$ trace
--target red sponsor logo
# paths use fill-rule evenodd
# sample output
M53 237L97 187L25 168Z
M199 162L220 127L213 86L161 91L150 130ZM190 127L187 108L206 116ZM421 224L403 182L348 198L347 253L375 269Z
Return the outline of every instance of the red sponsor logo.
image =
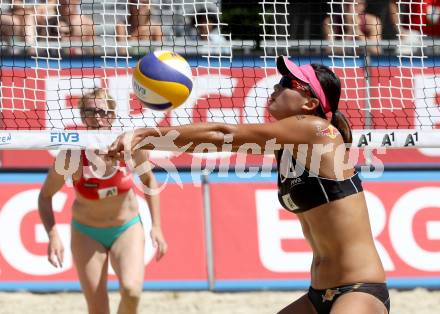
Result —
M3 111L1 129L40 129L48 125L49 118L48 106L52 106L57 118L50 120L50 127L75 129L81 127L81 120L76 112L78 99L82 94L82 89L99 85L108 87L111 95L118 95L119 116L123 119L129 119L128 124L143 117L146 125L156 124L161 126L204 121L217 121L219 116L221 121L229 123L258 123L269 119L266 104L268 94L261 92L270 88L280 80L275 69L264 70L252 68L235 68L218 70L211 74L208 69L198 69L193 72L195 80L192 96L182 107L166 113L157 113L153 116L150 110L143 107L131 91L131 69L71 68L62 69L60 73L54 71L30 69L4 68L2 72L2 83L1 90ZM439 67L422 70L391 67L372 67L371 71L370 88L371 125L375 128L414 128L421 124L437 125L440 121L439 114L433 113L431 117L426 117L426 107L433 111L438 104L435 88L424 88L424 86L439 86L440 78L432 78ZM349 118L356 129L365 123L364 99L366 87L363 70L359 69L334 69L341 79L343 91L339 109ZM0 157L3 167L46 167L52 163L54 157L47 151L34 151L19 153L12 151L4 151ZM434 163L440 161L440 152L426 149L393 150L380 157L384 162L401 163ZM187 154L175 156L171 153L157 153L153 158L168 158L178 166L187 167L191 165L192 157ZM253 164L262 162L260 157L249 156L245 162ZM66 114L66 121L70 121L68 126L58 115ZM329 129L327 136L335 136ZM231 165L235 164L235 158L231 159ZM416 101L412 101L415 95Z
M53 197L53 207L59 233L66 249L63 268L54 268L47 260L47 236L43 226L38 216L37 205L40 184L1 184L0 195L0 229L4 235L0 241L0 282L17 281L73 281L77 279L70 251L70 231L71 209L74 198L74 192L72 188L65 187ZM189 184L184 184L185 198L181 189L175 184L167 186L162 192L161 197L163 229L166 238L171 247L164 258L159 263L154 259L155 251L149 238L149 230L151 222L147 205L143 197L139 194L140 213L145 230L146 242L144 261L146 266L145 281L164 280L206 280L206 262L204 246L203 225L202 194L200 188ZM110 279L116 279L113 270L110 270Z
M312 254L309 246L303 236L300 224L296 216L282 209L278 201L275 183L211 183L212 222L215 275L215 280L308 279ZM440 277L440 199L431 196L440 194L440 183L408 182L367 182L364 186L368 205L372 232L377 249L389 278ZM38 216L36 203L40 184L2 184L0 191L0 229L6 236L0 237L0 282L15 281L69 281L77 279L68 249L66 253L64 268L58 270L49 264L46 256L47 238ZM153 259L154 249L147 246L145 280L207 280L206 256L201 189L191 184L184 184L183 191L175 184L169 184L161 195L163 230L169 244L169 252L159 264ZM67 248L70 234L70 210L74 195L70 188L63 188L54 198L53 206L60 233ZM140 196L141 214L146 215L145 203ZM144 224L148 225L148 217L143 217Z

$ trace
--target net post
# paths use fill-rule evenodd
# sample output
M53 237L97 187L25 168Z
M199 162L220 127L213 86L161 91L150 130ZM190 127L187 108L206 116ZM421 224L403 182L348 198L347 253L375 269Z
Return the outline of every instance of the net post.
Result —
M370 82L371 73L370 72L371 56L367 52L367 45L365 45L363 51L364 49L364 58L365 80L365 91L366 95L365 100L365 123L364 128L369 129L373 126L372 119L370 97L371 97L370 92L371 85ZM372 149L367 147L364 149L365 165L372 166L373 154Z
M209 179L209 171L206 169L204 169L201 174L202 189L203 199L204 221L205 229L205 240L206 256L207 264L208 286L210 291L214 291L215 287L214 264L214 256L212 231L211 204L210 194Z

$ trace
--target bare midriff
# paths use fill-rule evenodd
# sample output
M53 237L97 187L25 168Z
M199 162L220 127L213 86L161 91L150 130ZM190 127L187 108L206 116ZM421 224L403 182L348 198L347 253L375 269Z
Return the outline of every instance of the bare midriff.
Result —
M349 284L361 282L365 283L370 282L378 283L385 282L385 273L373 241L366 204L363 193L359 193L325 204L298 215L305 236L313 249L313 261L311 267L311 284L316 289L324 289Z
M135 192L131 188L128 192L98 200L92 200L85 198L78 193L77 193L76 198L72 206L72 218L79 222L79 223L95 227L110 227L122 225L129 221L138 215L138 205Z

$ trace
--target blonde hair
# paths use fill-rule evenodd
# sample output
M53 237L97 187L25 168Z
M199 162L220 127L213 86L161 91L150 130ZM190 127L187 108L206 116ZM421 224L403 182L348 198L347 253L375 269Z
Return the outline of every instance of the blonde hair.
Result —
M109 95L105 89L98 87L94 89L90 92L85 94L79 99L78 104L78 109L83 110L86 102L87 101L89 100L102 99L106 100L107 104L107 108L114 114L117 106L116 101Z

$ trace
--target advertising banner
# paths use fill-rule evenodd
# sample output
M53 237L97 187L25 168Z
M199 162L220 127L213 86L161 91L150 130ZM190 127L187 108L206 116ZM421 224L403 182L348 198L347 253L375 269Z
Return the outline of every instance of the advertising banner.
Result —
M78 99L83 93L83 88L97 86L106 86L118 104L118 128L128 127L178 125L198 122L259 123L268 120L267 102L272 86L278 82L279 76L274 68L246 67L245 63L235 65L231 68L215 68L209 69L200 66L193 68L194 84L191 96L183 106L169 112L154 112L142 106L133 94L131 87L131 68L102 68L73 63L58 71L43 69L13 68L3 67L2 72L2 83L0 87L2 98L2 118L0 122L0 129L4 130L0 137L0 145L11 140L7 130L17 130L64 129L75 130L84 128L77 106ZM430 126L437 128L440 121L439 95L433 80L438 80L432 75L439 69L435 67L410 69L393 66L370 67L369 89L371 100L368 105L372 110L366 110L366 75L361 67L349 70L338 66L334 71L340 76L344 91L339 109L348 116L356 130L365 124L366 112L372 113L369 117L372 128L387 129L415 129ZM14 150L2 150L0 154L0 160L2 168L45 168L51 164L56 151L28 151L24 153ZM420 149L411 150L391 149L374 153L386 164L398 164L403 165L413 163L432 165L440 162L440 149ZM190 167L193 159L216 159L217 164L222 159L229 158L232 165L237 162L236 157L227 153L220 155L197 156L164 152L152 152L152 160L169 159L178 167ZM248 164L259 164L262 158L258 156L248 156L244 162ZM75 142L74 134L63 134L67 137L60 139L67 142ZM389 134L388 141L394 141L394 134ZM363 155L358 164L364 163ZM417 133L413 139L417 141ZM416 102L412 101L414 95Z
M65 248L64 264L62 268L55 268L47 261L47 248L48 238L38 215L37 201L41 184L12 183L8 184L2 183L0 190L0 228L1 232L0 243L0 290L31 289L43 290L50 289L79 289L77 278L70 251L70 236L71 208L75 193L71 187L65 187L53 197L53 208L58 229ZM203 289L207 287L206 262L204 236L204 227L202 205L202 195L200 187L185 183L180 188L177 184L169 185L161 192L161 201L163 230L169 245L169 250L165 257L158 263L155 259L155 249L152 245L149 233L151 226L151 220L146 202L139 192L138 199L140 206L140 212L146 236L145 269L145 288L159 289L164 285L171 289L178 283L178 288L189 289ZM114 281L116 277L111 269L109 281Z
M289 286L302 286L308 281L312 255L311 250L303 235L300 223L297 216L285 210L279 205L275 184L263 183L246 184L230 183L218 183L211 186L213 218L214 245L217 285L225 289L238 285L243 288L256 287L265 288ZM393 286L411 286L417 282L423 286L433 283L440 278L440 199L435 197L440 191L440 183L412 182L365 182L364 189L369 211L370 222L376 246L387 274L387 280ZM292 280L285 284L286 279Z
M213 174L209 176L209 191L212 219L212 230L215 290L306 288L309 284L312 253L303 235L299 221L295 215L282 209L278 201L274 173L265 178L259 177L242 179L233 176L223 179ZM387 280L391 287L438 286L440 281L440 197L440 184L437 179L438 173L393 174L384 178L364 181L364 187L374 240L387 274ZM47 260L47 236L38 217L37 202L41 182L30 183L14 181L8 178L0 183L0 290L28 289L33 290L79 290L79 285L69 249L71 206L74 199L74 193L72 187L65 187L53 198L53 206L57 223L66 251L64 267L60 270L50 265ZM155 250L147 240L145 259L145 289L208 289L208 280L202 191L201 184L186 174L183 178L182 189L177 183L169 182L161 194L161 209L163 230L169 246L169 252L160 263L154 260ZM139 193L140 210L147 238L150 222L146 204ZM110 283L114 288L116 278L111 270Z

